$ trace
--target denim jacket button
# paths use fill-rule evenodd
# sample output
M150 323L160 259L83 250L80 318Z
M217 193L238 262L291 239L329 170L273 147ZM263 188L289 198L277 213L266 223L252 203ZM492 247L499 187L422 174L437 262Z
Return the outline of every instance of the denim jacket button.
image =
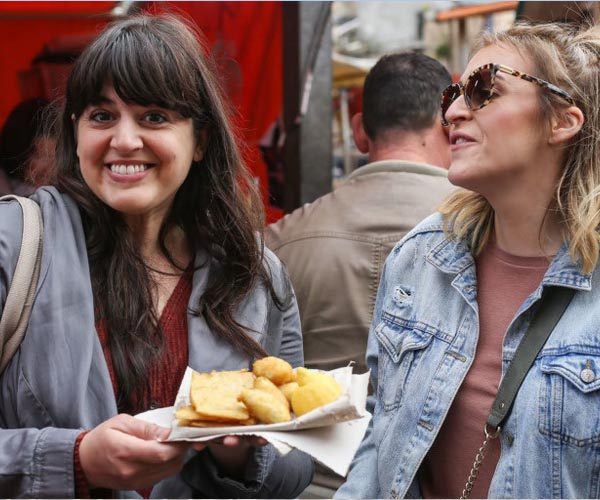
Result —
M589 383L593 382L596 378L595 372L589 368L585 368L580 372L580 377L582 381L589 384Z

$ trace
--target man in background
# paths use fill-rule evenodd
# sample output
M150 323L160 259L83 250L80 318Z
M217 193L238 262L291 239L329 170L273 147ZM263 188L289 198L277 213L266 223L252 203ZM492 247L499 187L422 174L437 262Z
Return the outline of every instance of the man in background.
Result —
M0 135L0 196L11 194L23 196L30 196L34 191L36 181L42 182L51 175L54 144L53 139L45 135L43 128L45 113L49 103L44 98L34 98L19 103L10 113L5 122Z
M366 372L365 353L368 333L380 277L385 259L395 244L414 226L433 211L452 189L446 172L450 159L450 149L447 135L440 122L440 93L451 81L449 73L439 62L425 55L414 53L400 53L383 56L366 76L363 93L363 112L352 116L353 137L358 149L368 155L369 163L355 170L338 189L298 209L266 229L266 243L286 265L298 299L304 338L305 362L308 367L328 370L355 362L355 373Z

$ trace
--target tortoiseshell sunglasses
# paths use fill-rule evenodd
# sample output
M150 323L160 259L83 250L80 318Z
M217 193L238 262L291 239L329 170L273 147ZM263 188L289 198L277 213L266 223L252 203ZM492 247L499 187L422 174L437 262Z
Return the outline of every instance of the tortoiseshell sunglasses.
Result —
M477 110L482 108L489 104L494 93L494 86L496 74L500 72L508 74L536 84L561 97L570 104L573 105L574 101L570 94L556 86L544 80L521 72L500 64L489 63L476 69L468 76L466 84L459 82L448 86L442 93L441 103L442 121L442 125L448 126L449 122L446 119L446 112L454 101L459 98L461 94L464 95L464 99L467 106L470 110Z

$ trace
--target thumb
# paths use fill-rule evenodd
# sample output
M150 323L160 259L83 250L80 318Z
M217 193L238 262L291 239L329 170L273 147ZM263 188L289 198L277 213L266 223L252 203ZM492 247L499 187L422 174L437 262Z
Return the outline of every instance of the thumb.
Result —
M155 424L151 424L147 423L145 433L147 437L144 439L151 440L157 440L162 441L168 439L169 436L172 429L159 426Z
M144 440L166 440L170 433L170 429L163 427L129 416L128 418L121 420L122 426L116 427L121 431Z

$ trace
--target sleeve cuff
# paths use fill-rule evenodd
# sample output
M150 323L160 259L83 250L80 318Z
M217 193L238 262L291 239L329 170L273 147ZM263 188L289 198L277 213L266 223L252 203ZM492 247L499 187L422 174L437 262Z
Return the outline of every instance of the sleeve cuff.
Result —
M34 448L32 466L34 481L32 492L34 497L63 497L75 495L74 478L74 444L81 430L75 429L46 428L41 430Z

